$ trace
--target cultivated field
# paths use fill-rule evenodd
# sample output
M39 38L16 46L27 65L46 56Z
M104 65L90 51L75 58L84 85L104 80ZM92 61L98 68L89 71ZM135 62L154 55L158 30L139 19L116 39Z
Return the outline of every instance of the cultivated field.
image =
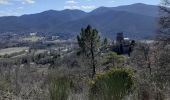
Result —
M0 55L4 55L8 54L9 55L14 53L18 53L29 49L28 47L13 47L15 48L11 48L1 49L0 51Z
M33 36L31 37L27 37L22 39L22 40L27 41L35 42L40 40L45 39L43 37Z

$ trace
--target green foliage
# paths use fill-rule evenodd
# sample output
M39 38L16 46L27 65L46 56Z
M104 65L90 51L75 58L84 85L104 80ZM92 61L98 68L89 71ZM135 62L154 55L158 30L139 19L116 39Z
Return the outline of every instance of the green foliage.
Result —
M105 38L104 39L102 42L101 46L100 51L104 52L103 53L108 51L108 40L109 39Z
M98 48L100 41L100 35L99 37L98 32L95 28L94 30L90 25L88 26L86 26L88 27L84 29L82 28L80 33L81 34L77 36L77 40L82 53L86 53L88 55L92 55L88 53L90 53L90 50L96 51Z
M108 39L106 37L103 42L103 45L106 47L108 44Z
M8 91L12 91L10 83L6 80L1 79L0 82L0 90L3 91L7 92Z
M98 55L98 51L100 42L100 35L99 37L98 32L95 28L94 30L89 24L86 29L81 29L81 32L79 36L77 36L78 43L80 48L80 53L83 53L86 57L90 57L89 58L87 58L91 60L92 70L93 68L92 72L92 76L93 78L96 73L96 56Z
M95 80L92 83L90 91L90 95L89 96L90 100L122 100L124 96L128 95L128 93L130 93L133 89L134 84L133 75L133 71L129 69L114 69L112 70L111 70L105 73L99 74L97 75Z
M104 59L103 65L110 67L109 68L117 66L123 66L124 63L126 59L125 57L121 55L116 55L118 54L114 52L111 52L107 53L103 55Z
M11 57L7 54L3 55L3 58L7 58Z
M71 83L67 78L63 77L61 78L57 78L59 79L54 78L50 78L49 93L50 91L50 100L67 100L69 93L70 89L70 85Z

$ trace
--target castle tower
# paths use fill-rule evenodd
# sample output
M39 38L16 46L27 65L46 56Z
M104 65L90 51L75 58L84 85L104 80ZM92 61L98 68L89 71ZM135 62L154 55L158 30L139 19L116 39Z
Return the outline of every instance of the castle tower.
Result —
M123 44L124 40L124 35L121 31L121 33L117 33L116 42L118 44Z
M117 33L116 42L117 46L117 50L118 54L123 54L124 50L123 51L124 39L124 34L122 33Z

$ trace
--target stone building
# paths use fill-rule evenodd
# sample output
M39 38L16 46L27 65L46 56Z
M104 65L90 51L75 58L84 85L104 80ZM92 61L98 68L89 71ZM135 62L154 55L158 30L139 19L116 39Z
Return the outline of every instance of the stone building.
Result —
M132 52L135 45L135 41L128 38L125 38L123 33L117 33L116 39L116 43L113 47L113 51L114 51L119 54L128 54L130 56L131 51Z

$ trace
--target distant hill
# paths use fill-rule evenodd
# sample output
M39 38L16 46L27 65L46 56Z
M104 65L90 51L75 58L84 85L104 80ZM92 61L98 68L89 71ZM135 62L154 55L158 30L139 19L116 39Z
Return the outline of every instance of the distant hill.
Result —
M69 22L59 26L59 29L64 29L66 33L67 32L70 32L75 33L80 31L81 27L85 27L89 24L96 28L100 31L102 36L114 37L117 34L114 34L118 32L122 32L126 33L127 36L134 38L140 38L138 37L144 38L149 36L150 38L155 32L156 26L156 22L155 18L148 16L140 15L138 14L121 11L111 11L113 12L108 11L110 12L101 13L93 15L90 15L84 18L82 18L78 20ZM58 30L56 31L62 32L62 30Z
M154 17L159 15L159 7L157 6L152 5L148 5L140 3L136 3L138 4L134 4L125 6L121 6L113 8L113 10L122 11L126 11L132 13L140 14L143 15L150 16Z
M51 10L40 13L35 14L25 15L17 17L16 16L0 17L0 32L11 32L20 33L37 32L50 33L48 32L57 33L64 33L68 34L77 35L82 27L84 27L89 24L96 28L100 31L102 36L113 37L114 37L117 32L125 32L128 37L137 38L145 38L152 37L155 32L156 28L156 22L158 15L159 8L157 6L142 4L139 3L137 4L128 5L116 7L101 7L96 9L91 12L87 13L80 10L65 10L59 11Z
M20 33L29 32L57 32L54 30L50 30L54 27L63 23L70 21L76 20L86 15L87 13L84 12L79 10L65 10L61 11L49 10L50 11L45 11L41 13L26 15L25 15L18 17L13 16L5 17L0 17L0 32L22 32Z

